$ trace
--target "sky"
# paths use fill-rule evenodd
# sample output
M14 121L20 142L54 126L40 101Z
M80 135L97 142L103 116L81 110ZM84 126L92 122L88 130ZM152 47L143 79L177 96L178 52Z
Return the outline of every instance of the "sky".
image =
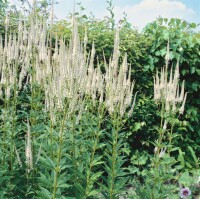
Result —
M148 23L154 21L157 17L178 18L186 20L190 22L200 23L200 0L113 0L114 10L116 22L123 18L125 12L127 15L128 21L134 26L139 29L141 29ZM82 14L90 14L91 12L98 18L102 18L109 14L107 8L108 4L107 4L106 0L76 0L76 2L80 2L82 6L87 9ZM68 14L73 11L73 4L74 0L57 0L59 2L55 7L55 14L58 19L65 19ZM12 3L17 2L17 0L8 0ZM76 6L76 10L79 10L79 6ZM28 1L34 1L30 0Z

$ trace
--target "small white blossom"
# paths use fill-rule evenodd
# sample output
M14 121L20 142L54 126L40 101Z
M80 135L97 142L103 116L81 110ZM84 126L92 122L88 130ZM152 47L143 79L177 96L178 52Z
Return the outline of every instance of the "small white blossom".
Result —
M162 148L159 154L159 156L160 158L164 156L165 154L166 148Z
M155 147L154 150L155 155L158 149L158 147Z

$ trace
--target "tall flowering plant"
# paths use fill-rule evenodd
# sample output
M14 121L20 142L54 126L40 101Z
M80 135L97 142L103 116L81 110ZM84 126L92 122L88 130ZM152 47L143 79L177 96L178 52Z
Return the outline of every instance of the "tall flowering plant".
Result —
M170 145L173 137L173 128L175 124L176 119L175 121L172 120L177 118L176 117L184 113L185 103L186 103L187 93L185 93L184 87L185 81L182 82L181 89L180 87L179 80L180 76L179 71L179 64L178 62L176 66L174 72L172 66L170 70L170 75L168 71L169 65L169 53L170 55L169 47L169 43L168 41L166 60L166 66L161 69L160 76L157 70L156 75L154 78L154 100L160 107L160 117L161 119L160 124L158 146L161 145L162 141L165 136L165 134L168 130L168 127L170 127L170 132L168 135L169 143ZM156 152L159 156L161 150L160 146L156 147ZM169 121L172 121L172 124L169 124Z
M157 70L154 80L154 102L158 105L160 113L160 126L158 129L158 140L155 141L154 157L151 160L152 168L154 169L153 176L154 181L156 186L160 188L160 192L164 194L166 198L169 197L167 192L172 193L178 190L176 186L172 187L166 186L170 181L174 181L174 182L178 180L178 176L175 172L177 172L179 168L177 170L173 170L177 162L175 158L171 154L171 152L177 150L178 148L173 146L173 138L179 135L174 132L174 127L180 114L183 114L185 106L187 95L184 88L185 80L182 83L180 87L180 82L179 63L177 63L175 68L173 72L173 67L169 68L169 62L170 54L169 41L167 47L166 61L166 65L161 69L160 74Z
M153 143L155 147L153 156L149 156L150 158L149 170L147 170L144 176L145 180L144 186L139 187L138 191L141 198L177 198L177 194L179 191L179 187L177 186L177 182L179 178L179 172L181 168L176 159L171 152L179 149L173 145L173 138L179 135L174 132L174 127L178 119L179 115L184 113L184 111L187 95L185 92L184 86L185 82L183 81L181 85L180 84L179 63L177 63L174 71L172 66L169 70L169 58L170 52L169 43L168 41L166 58L166 64L161 70L156 72L154 79L154 100L158 107L158 112L160 117L160 121L157 126L158 137L156 141Z

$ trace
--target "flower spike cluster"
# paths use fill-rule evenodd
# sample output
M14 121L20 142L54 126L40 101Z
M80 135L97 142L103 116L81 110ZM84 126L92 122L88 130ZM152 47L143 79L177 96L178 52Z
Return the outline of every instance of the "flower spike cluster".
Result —
M49 47L49 38L47 30L47 26L44 21L40 22L37 18L31 20L30 26L26 25L26 22L21 20L19 26L18 34L11 34L5 38L5 45L0 37L0 96L5 96L8 100L15 86L19 92L25 86L24 82L29 82L32 89L34 84L38 84L45 94L45 110L50 112L52 121L55 121L55 111L63 111L67 100L70 113L79 110L82 106L83 99L86 95L94 102L105 103L110 115L117 111L121 117L129 110L128 117L132 114L135 102L132 95L135 81L131 81L131 68L127 63L127 55L124 56L122 64L119 66L119 59L120 55L119 48L119 28L116 31L113 55L108 65L105 62L105 73L101 73L100 64L94 65L95 51L94 43L93 43L91 52L88 56L86 51L87 41L87 31L85 31L84 43L82 46L78 33L78 25L75 17L72 17L72 35L68 46L63 38L56 38L55 45L52 53Z
M106 94L105 99L106 105L108 109L110 114L111 114L116 110L118 110L120 115L123 116L127 110L128 107L131 107L129 112L128 113L128 117L132 114L135 103L136 95L135 96L134 100L132 100L132 96L134 87L134 81L131 81L131 67L128 66L127 59L127 54L124 56L122 64L119 69L119 54L120 56L119 47L119 29L117 29L115 37L114 50L112 60L111 59L109 65L106 69L105 80L105 88Z
M166 60L166 66L162 68L160 74L160 78L157 70L156 75L154 79L154 100L159 103L165 103L165 111L168 112L180 112L178 113L183 114L187 95L187 93L185 93L184 88L185 81L182 82L181 88L180 90L179 83L179 75L180 77L179 70L179 63L177 63L174 73L173 72L171 67L170 74L168 74L168 60ZM169 54L169 51L166 53ZM170 56L165 56L168 57Z

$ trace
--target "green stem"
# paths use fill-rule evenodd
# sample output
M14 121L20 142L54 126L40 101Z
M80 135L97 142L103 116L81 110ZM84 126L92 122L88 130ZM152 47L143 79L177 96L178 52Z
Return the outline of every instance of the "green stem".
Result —
M164 105L165 105L164 101L162 101L161 110L161 121L160 128L162 129L164 117Z
M154 177L157 176L159 176L159 170L158 170L160 162L159 154L160 154L161 149L160 145L161 146L164 135L163 123L164 121L164 107L165 109L164 105L165 105L164 101L162 101L161 108L161 119L159 133L158 143L157 150L153 159L154 161L155 172L156 170ZM152 190L152 195L154 195L154 190ZM155 184L157 183L155 179ZM154 196L153 197L154 199Z
M116 178L116 174L117 174L115 169L115 165L117 160L118 153L117 151L118 139L118 135L120 127L120 119L119 115L115 114L113 122L114 130L112 134L112 156L111 161L112 159L111 171L112 169L111 178L111 185L109 190L110 190L109 196L110 194L110 199L113 199L114 197L114 187Z
M54 160L54 156L53 147L53 123L51 119L50 121L50 143L51 147L50 145L51 151L51 156L52 160Z
M169 143L171 146L172 140L173 130L175 123L173 123L170 131Z
M27 179L26 184L27 188L26 193L26 199L28 199L28 194L29 196L28 192L29 194L29 175L27 171L26 176L26 181Z
M4 145L3 147L5 151L4 150L5 154L3 157L3 164L5 164L6 158L5 159L6 155L8 149L8 145L6 143L6 134L7 136L6 127L6 122L8 118L5 117L8 117L10 109L9 111L9 109L10 105L9 107L9 99L7 99L6 93L5 96L5 110L8 115L4 115L3 119L4 117L3 124L4 122L3 129ZM5 88L7 88L9 84L8 81L9 75L8 77L8 72L6 69L6 81ZM6 34L6 43L7 41L7 32ZM7 67L8 69L8 66ZM11 154L10 155L11 157Z
M3 141L4 139L3 146L4 152L5 154L7 151L6 136L6 117L5 119L6 115L4 115L3 119L4 117L3 124ZM8 111L8 106L7 99L5 99L5 110ZM3 157L3 166L5 163L5 158L6 160L5 156L7 155L4 154Z
M161 120L159 134L158 144L159 146L157 150L157 153L155 154L159 155L160 151L160 146L162 142L164 134L163 126L164 118L164 107L165 109L164 105L165 105L164 101L162 101L161 108Z
M61 127L59 141L59 146L57 156L57 162L56 167L54 173L54 179L53 190L52 199L55 199L56 198L56 194L58 186L58 175L60 171L60 168L59 167L62 154L63 137L64 128L65 126L65 122L67 115L67 108L65 108L64 115L64 116L61 123Z
M71 128L72 133L72 137L73 151L73 159L74 169L76 169L76 142L75 138L76 140L75 135L76 137L75 128L75 123L73 118L72 125L72 130Z
M37 110L37 103L35 103L36 95L36 84L35 67L35 57L33 57L33 58L32 63L31 74L32 78L31 85L31 99L30 104L31 108L30 121L30 128L32 128L35 124L36 122L35 113ZM36 137L35 139L35 135L34 131L31 138L32 140L32 159L33 163L32 178L33 189L34 195L36 195L35 188L35 179L36 171L34 167L35 148L35 143ZM32 49L33 53L33 56L35 52L34 48Z
M12 112L12 125L11 144L10 149L11 155L10 153L11 169L12 172L13 168L13 160L14 154L13 156L14 147L13 149L14 145L14 141L15 137L14 135L14 131L16 131L16 118L17 112L16 114L17 98L17 83L16 78L15 76L14 89L14 95L13 104L13 108L14 110Z
M101 127L101 126L103 119L103 107L101 111L101 107L99 107L98 112L99 117L100 115L98 122L99 120L97 130L95 133L94 138L95 142L93 148L92 154L89 164L89 169L87 174L87 178L85 192L85 194L86 198L89 193L89 187L91 179L90 179L93 168L93 163L95 155L97 148L97 146L99 142L100 132L99 134Z

